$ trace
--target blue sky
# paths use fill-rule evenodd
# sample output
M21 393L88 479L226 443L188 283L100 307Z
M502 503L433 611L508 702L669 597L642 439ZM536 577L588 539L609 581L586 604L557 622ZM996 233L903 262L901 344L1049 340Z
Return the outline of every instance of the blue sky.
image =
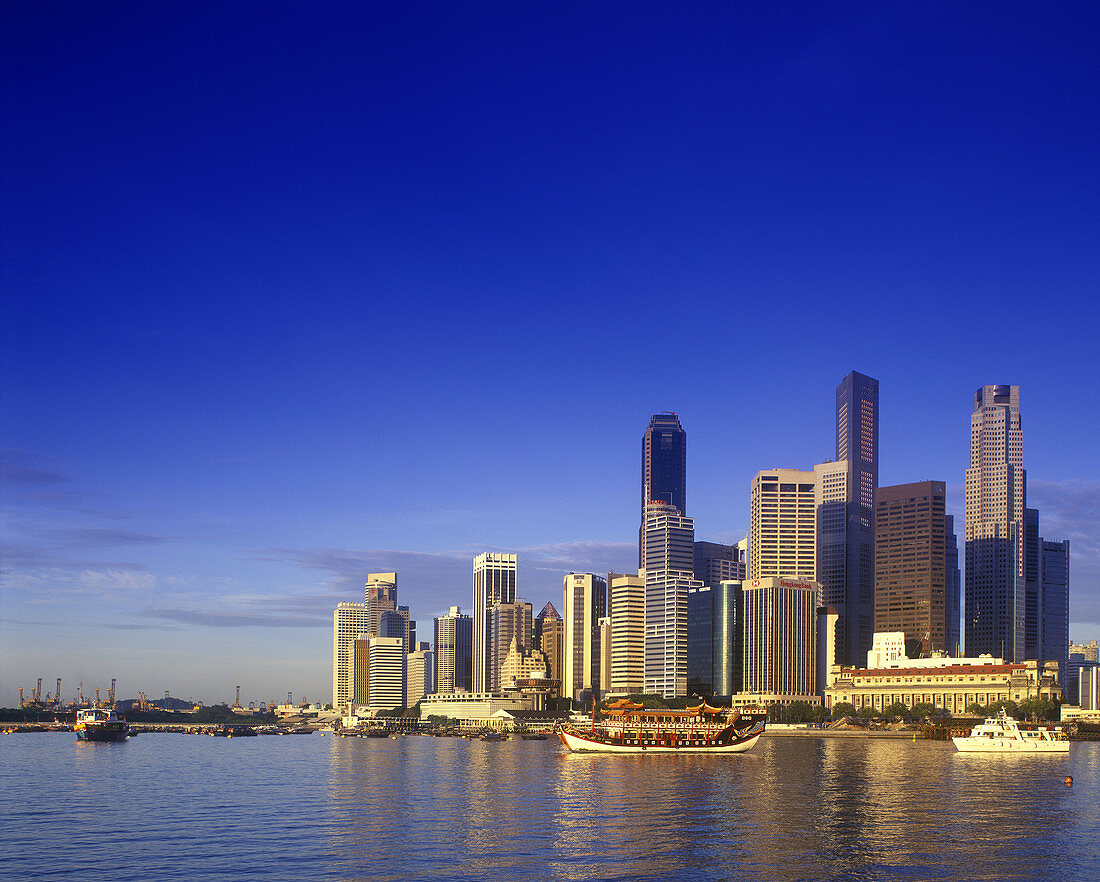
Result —
M470 559L483 549L518 552L520 594L538 606L560 597L563 572L625 570L636 558L641 434L653 411L676 410L688 433L688 504L699 538L734 541L748 531L748 481L762 467L809 467L834 455L833 389L852 368L881 381L881 484L945 479L960 531L972 392L983 383L1020 384L1030 504L1040 508L1045 537L1072 539L1071 637L1100 638L1100 409L1095 407L1100 173L1099 17L1091 4L896 4L204 3L5 3L2 14L0 422L4 557L0 604L0 705L17 700L17 687L64 677L64 697L119 679L119 693L224 699L331 695L331 610L339 600L359 600L367 572L397 570L400 596L429 636L432 616L471 601Z

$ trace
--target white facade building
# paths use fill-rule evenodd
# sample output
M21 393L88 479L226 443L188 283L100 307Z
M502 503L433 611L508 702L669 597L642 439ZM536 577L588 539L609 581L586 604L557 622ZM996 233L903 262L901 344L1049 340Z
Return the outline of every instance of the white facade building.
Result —
M611 633L611 671L609 687L610 694L619 696L644 693L646 583L642 575L609 573Z
M492 646L490 628L490 609L498 603L512 603L516 600L517 580L517 559L515 554L484 553L475 557L473 563L473 627L471 653L472 692L482 693L487 690L492 680Z
M743 693L750 693L761 703L788 703L796 700L817 702L816 610L820 587L817 582L770 577L743 582L744 610Z
M370 634L370 610L365 603L338 603L333 619L333 707L338 710L343 709L352 697L352 643L358 636Z

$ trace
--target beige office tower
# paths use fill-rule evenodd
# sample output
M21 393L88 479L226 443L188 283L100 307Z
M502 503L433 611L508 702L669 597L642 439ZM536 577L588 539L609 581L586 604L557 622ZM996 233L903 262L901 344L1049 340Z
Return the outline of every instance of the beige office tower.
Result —
M534 621L534 648L541 650L546 659L548 679L557 684L552 690L551 697L561 697L564 665L564 623L551 601L547 603Z
M611 620L609 616L599 619L600 655L600 682L601 686L599 698L606 696L609 690L611 681L611 654L613 634Z
M607 584L604 578L591 573L579 574L569 573L563 579L563 673L562 696L574 700L581 699L586 692L598 695L601 689L600 676L600 643L599 620L606 616Z
M874 630L876 634L891 632L903 632L905 654L910 658L928 657L935 651L947 650L949 600L947 591L945 489L944 482L925 481L911 484L879 487L876 495L875 600Z
M515 554L484 553L475 557L473 563L473 628L471 652L472 691L476 693L489 693L492 679L492 648L490 622L490 609L498 603L513 603L516 598L517 572L517 559Z
M783 576L790 579L816 580L817 564L817 472L788 469L774 469L758 472L750 485L749 579Z
M820 586L814 581L770 577L748 580L743 584L744 608L743 692L753 694L762 703L786 703L794 700L815 701L817 691L816 672L817 602Z
M334 709L341 712L346 709L347 703L352 697L353 641L361 635L368 635L370 631L370 613L367 604L341 602L334 611L333 624L333 705Z
M368 646L368 676L366 704L373 712L406 707L406 683L407 655L402 638L371 637L366 639Z
M976 390L971 418L970 461L965 480L965 654L972 657L987 653L1011 662L1024 661L1025 651L1027 556L1026 515L1026 473L1023 467L1019 386L987 385Z
M644 693L645 637L645 613L646 591L644 575L608 573L610 600L611 636L611 663L610 694L621 696Z
M514 602L495 604L489 611L490 643L492 656L491 663L489 691L496 693L500 691L503 685L501 678L501 666L513 642L517 642L520 651L529 653L532 647L532 605L521 599Z
M413 706L424 697L435 692L434 683L435 660L430 644L426 642L417 642L407 657L406 700L409 707Z
M364 587L365 602L368 607L371 627L368 633L372 635L378 635L381 614L386 611L397 612L397 575L394 571L389 573L370 573Z

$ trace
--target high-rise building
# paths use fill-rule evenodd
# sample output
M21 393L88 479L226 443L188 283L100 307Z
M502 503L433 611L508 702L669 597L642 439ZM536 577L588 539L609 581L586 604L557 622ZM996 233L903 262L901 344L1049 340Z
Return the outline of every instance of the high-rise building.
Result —
M642 447L641 525L639 535L639 566L642 565L641 539L646 516L646 507L651 502L665 502L675 506L682 514L686 513L686 435L675 413L664 412L653 415L643 436Z
M945 640L946 652L952 657L959 657L962 653L961 621L962 613L962 586L959 559L958 543L954 525L954 515L945 515L945 605L946 609Z
M491 661L489 691L496 693L501 691L502 685L500 670L505 657L508 653L512 644L516 643L521 653L530 654L532 647L532 604L522 600L517 600L511 603L499 603L492 606L489 615L491 642Z
M365 704L373 711L406 707L405 694L407 657L402 638L370 637L365 639L368 646L367 700ZM356 640L357 645L364 640Z
M726 697L743 691L742 672L744 641L744 603L743 580L726 580L712 590L713 627L712 632L712 682L714 695Z
M548 679L558 684L557 688L551 692L556 697L560 697L564 660L564 622L551 601L547 602L534 621L533 626L534 635L533 648L540 650L546 658Z
M1038 612L1040 623L1040 632L1038 660L1058 662L1058 682L1065 690L1069 651L1069 579L1070 557L1069 540L1059 541L1040 540L1040 599Z
M616 695L640 694L644 692L645 653L645 623L646 583L643 575L609 573L610 612L612 633L610 693Z
M613 633L612 628L612 622L609 615L599 619L598 625L600 648L600 698L605 697L609 692L611 680L612 650Z
M434 640L436 671L435 681L437 693L470 692L472 683L471 664L473 627L471 618L461 613L460 606L451 606L447 615L435 618Z
M837 627L833 642L835 655L830 664L856 664L849 660L850 654L858 649L858 635L864 626L860 619L859 604L851 605L850 550L852 541L851 500L856 476L848 459L815 465L816 556L815 575L801 577L814 579L821 585L822 597L820 602L837 612Z
M655 502L647 506L643 535L643 566L646 582L644 692L669 697L687 695L687 597L689 589L701 585L693 577L694 522L669 503Z
M945 484L936 480L917 483L880 487L876 495L875 633L904 632L905 652L908 658L929 657L933 652L948 651L948 623L946 543Z
M688 693L708 698L714 695L713 684L714 618L713 589L709 584L701 584L688 590L687 601L687 626L686 635L687 657L687 687Z
M773 469L758 472L751 483L750 496L749 574L752 579L780 576L795 579L817 580L817 472L788 469Z
M1026 618L1028 561L1025 522L1026 496L1026 473L1023 467L1019 386L987 385L976 390L971 420L970 465L966 471L965 494L965 644L967 657L989 654L1009 662L1023 661L1026 654Z
M367 604L341 602L334 611L333 618L333 707L339 711L343 711L353 696L352 674L353 670L353 644L356 638L368 635L370 631L370 613Z
M840 619L838 647L845 664L861 665L872 642L874 614L875 532L874 509L879 470L879 382L853 370L836 388L836 460L849 462L850 478L847 508L845 587L842 609L827 594L826 603L837 608Z
M693 553L693 568L695 579L714 588L723 581L746 579L747 575L742 549L737 546L704 541L695 541Z
M746 581L743 586L744 598L744 646L743 693L752 693L761 703L784 702L799 700L814 702L816 695L816 612L820 586L814 582L770 577Z
M383 612L397 610L397 572L389 573L370 573L365 584L365 603L368 609L369 625L367 635L379 635L379 621Z
M518 681L533 678L539 678L545 680L547 667L545 655L539 650L529 647L525 649L520 644L519 640L514 638L508 648L501 662L500 673L501 691L516 688Z
M424 697L435 692L434 680L435 668L434 654L429 643L425 642L419 642L414 644L412 651L408 653L407 664L406 699L409 707L413 707Z
M601 669L599 620L607 615L607 583L604 578L590 573L582 574L569 573L563 577L564 642L563 651L563 676L562 695L574 701L581 699L584 693L598 695L603 687L600 681Z
M494 604L515 602L517 583L517 560L515 554L482 553L473 559L473 601L472 692L481 693L490 691L492 676L492 649L489 612Z

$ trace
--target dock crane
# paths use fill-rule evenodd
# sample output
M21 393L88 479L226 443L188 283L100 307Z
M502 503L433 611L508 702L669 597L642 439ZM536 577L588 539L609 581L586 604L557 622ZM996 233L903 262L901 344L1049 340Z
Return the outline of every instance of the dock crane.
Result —
M97 708L101 706L100 697L100 687L95 687L95 707Z
M82 707L85 705L85 701L82 690L83 684L80 680L78 687L78 693L77 702L78 706Z
M24 687L19 687L19 707L23 708L25 704L24 695Z
M62 677L57 677L56 689L54 699L55 706L59 709L61 709L62 705L61 693Z
M32 699L36 705L41 702L41 691L42 679L40 676L37 680L37 686L33 695Z
M108 705L114 708L115 702L116 678L112 678L111 682L111 686L108 695Z

